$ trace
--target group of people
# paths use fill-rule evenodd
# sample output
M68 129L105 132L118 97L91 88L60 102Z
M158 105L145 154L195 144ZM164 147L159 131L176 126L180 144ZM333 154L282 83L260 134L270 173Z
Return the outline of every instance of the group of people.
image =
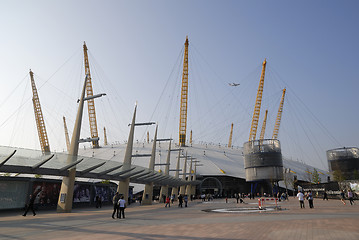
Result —
M299 191L297 195L297 197L300 203L300 207L303 208L305 208L304 199L307 199L308 200L309 206L310 208L314 208L313 203L313 196L311 191L308 192L304 194L303 195L302 191Z
M348 189L347 192L347 197L350 202L351 205L355 204L354 203L354 195L351 189ZM345 195L346 195L344 190L342 190L340 194L340 199L343 204L346 205L345 199L346 199Z
M120 218L121 220L121 215L124 219L125 218L125 214L124 211L126 207L126 202L123 196L121 196L117 191L115 195L113 198L113 205L114 209L112 214L112 218L115 219L115 215L116 213L116 218Z
M297 197L300 203L300 207L303 208L305 208L304 201L304 199L307 199L309 204L310 209L311 208L314 208L313 203L313 196L311 191L310 191L306 193L302 193L300 190L297 195ZM350 189L348 189L346 194L344 190L343 189L340 193L340 199L343 204L346 205L345 199L347 198L352 206L354 203L354 194L352 190ZM323 196L323 200L328 200L328 196L326 192L324 192Z
M186 208L188 205L188 196L186 195L182 196L181 193L178 197L178 207L183 207L183 203L184 203ZM164 194L163 198L165 205L165 207L170 207L172 203L173 204L175 199L175 195L174 194L170 196L165 196Z

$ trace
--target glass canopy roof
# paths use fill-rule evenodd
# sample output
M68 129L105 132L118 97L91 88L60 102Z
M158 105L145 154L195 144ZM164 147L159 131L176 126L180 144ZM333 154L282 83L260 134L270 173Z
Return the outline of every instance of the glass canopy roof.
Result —
M25 149L12 147L0 146L0 172L34 174L60 176L67 176L69 169L76 168L76 177L96 179L113 180L121 181L130 178L130 182L143 184L150 183L161 185L166 185L176 187L183 185L194 184L198 184L198 181L187 181L171 176L166 176L165 174L136 165L132 165L130 169L126 170L122 169L122 162L107 160L91 157L78 156L71 159L71 156L65 153L58 153L44 154L38 150Z

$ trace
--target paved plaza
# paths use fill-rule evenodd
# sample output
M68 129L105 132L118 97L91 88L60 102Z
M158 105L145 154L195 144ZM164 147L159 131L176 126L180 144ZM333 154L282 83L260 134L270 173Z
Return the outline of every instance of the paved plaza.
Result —
M348 201L345 206L338 200L324 201L320 199L314 199L314 209L310 209L306 200L306 209L300 209L297 199L291 197L289 201L279 203L282 210L258 212L246 212L243 208L255 209L257 201L245 199L246 204L237 204L234 199L229 199L227 204L224 199L216 199L210 202L192 201L187 208L178 208L176 204L166 209L163 204L155 204L148 206L140 206L136 203L126 208L126 219L111 219L112 207L106 206L100 209L92 208L74 209L72 213L56 213L55 210L38 211L36 216L32 216L30 211L27 217L22 217L22 212L0 212L0 239L77 239L81 240L102 239L144 239L148 240L159 239L197 240L202 239L277 239L321 239L330 240L359 239L359 204L351 206ZM274 205L267 203L268 210ZM211 210L220 210L215 212Z

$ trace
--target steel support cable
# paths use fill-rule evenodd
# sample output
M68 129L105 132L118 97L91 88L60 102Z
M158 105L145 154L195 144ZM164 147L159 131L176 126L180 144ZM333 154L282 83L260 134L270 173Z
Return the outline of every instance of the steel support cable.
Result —
M22 97L19 108L13 113L17 113L15 119L15 126L19 126L18 122L20 111L20 110L24 105L25 107L25 105L29 99L25 100L26 93L28 89L27 90L29 83L30 82L27 82L25 87L24 92L22 95ZM15 135L15 130L19 129L15 127L14 126L10 140L10 144L13 140ZM25 118L21 119L24 121Z
M175 82L175 86L172 88L172 92L169 95L170 98L168 102L167 109L165 109L163 113L160 113L159 114L159 119L165 119L165 123L163 126L161 123L161 131L166 132L167 128L167 123L168 125L169 120L168 116L177 116L177 106L179 106L180 100L179 101L180 97L179 94L175 94L175 93L179 88L180 90L180 85L181 81L173 81ZM178 66L177 71L177 75L175 76L180 76L181 70L181 66ZM161 101L164 103L167 101ZM171 107L174 105L176 107ZM181 77L177 78L180 79L180 78ZM176 121L175 121L173 122L178 122ZM175 97L176 95L176 99Z
M220 131L220 134L224 135L228 133L227 128L229 129L229 125L230 127L231 123L229 123L227 118L223 119L221 119L221 121L213 123L213 122L208 123L208 124L213 126L214 125L218 125L222 127L219 129L212 128L208 129L207 127L206 131L202 132L202 131L198 133L198 137L202 136L203 137L210 136L208 135L213 135L218 136L218 131Z
M214 108L207 104L213 102L214 97L218 96L217 91L215 91L215 87L212 86L212 81L205 81L201 74L204 71L202 66L195 56L198 51L190 52L191 62L194 64L191 64L192 79L195 79L195 81L191 81L192 83L192 92L194 93L189 96L193 96L190 102L191 106L190 107L191 114L189 114L191 126L191 129L196 129L196 135L195 139L197 139L203 131L207 132L214 128L208 124L210 123L203 121L206 119L211 119L213 122L214 116L207 118L203 115L210 114ZM220 104L220 101L214 101L218 104ZM222 111L222 116L226 115ZM221 112L224 108L220 108ZM210 110L207 108L211 108Z
M287 99L288 110L286 115L289 116L289 121L287 121L292 123L291 131L292 130L294 130L294 136L299 136L299 134L296 123L295 119L298 117L294 116L295 112L293 109L294 109L294 105L292 108L292 104L290 99ZM302 156L301 155L302 159L305 154L308 159L308 157L305 152L302 148L301 144L297 141L299 139L296 137L290 137L290 133L288 131L288 135L287 135L289 139L286 141L280 141L284 143L287 142L294 141L294 143L295 147L292 147L296 150L299 149L299 152ZM282 125L282 132L286 132L286 124ZM289 155L296 155L293 150L293 153ZM281 138L283 138L284 134L281 134ZM291 147L293 145L289 144L287 146Z
M47 85L47 82L51 79L66 65L80 50L76 50L74 54L70 56L71 57L67 59L53 74L41 85L40 86L39 88L38 86L38 90L42 88L46 83Z
M71 91L66 91L62 90L56 86L50 81L47 81L46 85L50 86L56 90L59 94L52 93L53 100L56 100L52 106L48 107L47 101L43 102L42 103L43 114L44 118L43 118L49 135L48 139L49 143L51 138L51 149L55 150L56 149L60 151L64 151L64 138L59 136L63 136L63 128L59 128L59 126L63 126L63 122L61 120L64 115L64 112L66 112L65 116L72 116L77 109L77 105L69 103L75 103L76 96L70 96L69 93ZM44 80L36 74L35 73L36 79ZM66 83L62 86L68 86ZM42 84L43 88L46 84ZM49 118L53 119L50 121L49 120ZM51 136L56 136L52 138ZM64 101L67 99L68 101ZM62 112L62 114L58 113ZM40 96L40 89L39 94ZM41 89L44 90L44 88ZM56 109L56 111L53 110Z
M212 108L204 112L201 116L201 118L206 118L207 115L214 111L215 107L219 106L221 103L225 101L227 96L223 96L221 99L220 98L218 102L217 100L215 104L210 107ZM234 91L234 90L235 89L231 90ZM197 119L194 120L197 121Z
M180 61L181 56L182 56L184 51L184 47L182 47L182 49L179 55L178 55L176 63L173 68L168 79L167 80L165 85L158 99L154 110L150 118L150 120L152 119L154 115L157 110L159 103L160 103L163 96L167 87L170 82L170 80L175 68L175 66L177 66L179 61Z
M59 92L64 96L68 98L70 101L74 101L75 97L68 94L69 93L62 90L50 82L47 81L49 80L45 80L38 75L34 73L34 77L35 75L36 79L39 79L45 81L41 86L44 87L46 82L47 85L49 85ZM63 99L60 98L62 103ZM38 90L39 92L39 89Z
M317 150L317 149L313 143L307 132L306 128L303 126L300 116L297 116L297 119L299 119L299 123L301 126L305 135L309 141L313 148L318 158L324 167L325 167L325 166Z
M62 97L67 97L67 98L70 102L74 102L75 99L76 101L76 97L72 96L71 96L66 92L54 85L50 82L48 82L47 85L49 85L55 89L61 94L62 94L61 97L57 97L58 101L57 100L53 107L52 105L52 109L59 109L58 104L61 106L65 105L64 104L64 98ZM71 107L69 104L65 104L67 107L66 111L71 113L76 112L77 108L75 105ZM33 74L37 77L35 78L38 79L46 81L36 74ZM42 103L42 107L43 106L47 107L46 106ZM73 115L71 114L65 114L68 115ZM44 86L44 85L45 84L41 85ZM61 118L61 117L62 116L58 117ZM44 102L46 103L46 101ZM69 109L71 110L68 110Z
M220 79L224 82L220 76L214 71L214 68L211 68L209 64L203 56L198 52L198 55L202 57L205 63L207 63L207 64L212 71L213 69L214 74L219 78L217 79ZM196 47L195 46L193 47L195 51L197 51ZM249 115L250 117L251 115L251 113L249 113L248 109L247 112ZM261 66L262 65L259 65L259 69ZM234 91L229 92L231 93ZM233 96L235 95L233 94L232 94ZM245 110L244 106L243 107ZM228 97L227 95L226 97Z
M167 102L169 103L166 111L165 112L164 117L162 118L160 116L160 119L163 119L165 120L163 125L161 125L161 129L163 129L160 131L166 132L168 123L170 121L168 117L168 116L172 116L171 111L171 109L175 109L177 108L173 108L174 103L175 95L173 92L170 96L171 96L171 99ZM178 87L177 85L176 88ZM177 106L176 104L175 106Z
M322 149L322 153L325 153L325 151L316 137L317 136L313 134L312 140L313 138L314 143L316 143L316 145L313 144L313 147L315 150L318 158L322 164L323 167L325 167L325 165L321 157L320 158L320 153L319 155L318 150L316 146L319 146L320 149Z
M203 122L204 118L202 112L198 111L205 109L201 106L201 102L199 96L204 96L204 102L209 103L214 100L212 99L217 96L215 89L212 85L212 81L204 81L202 75L201 77L201 72L205 72L202 66L195 56L198 52L198 54L205 62L210 70L216 75L219 80L220 78L217 73L215 73L212 67L208 63L194 46L195 50L190 52L191 62L194 64L191 64L192 73L193 77L191 77L197 81L192 81L192 85L193 93L195 93L190 96L194 96L191 102L192 106L196 106L197 108L193 107L189 109L198 109L197 112L200 113L196 115L192 114L190 116L191 124L196 124L200 129L199 132L204 131L208 131L209 127L206 127ZM210 91L203 90L199 91L198 85L202 86L202 88L207 87ZM193 129L197 126L193 125L192 127ZM207 104L202 104L205 106ZM219 109L222 110L222 108ZM222 114L223 116L223 111Z
M31 98L32 100L32 97L29 97L6 119L0 126L0 128L10 120L14 115L20 111ZM68 61L71 61L69 60L73 58L72 57L76 55L76 51L70 58L65 61L51 76L39 87L38 86L38 90L42 88L61 68L66 65ZM25 94L22 96L25 97Z
M19 88L21 84L25 82L25 80L29 79L28 78L28 74L26 74L26 75L17 85L5 98L0 104L0 107L7 102L7 99L8 101L14 92L15 94L15 91Z
M132 109L129 109L127 105L124 100L120 97L122 95L117 91L117 87L110 80L105 73L105 72L101 66L96 60L89 50L88 53L89 53L89 57L91 57L91 69L93 69L94 73L99 81L95 81L96 83L98 82L102 89L102 91L106 92L106 94L108 90L114 90L114 94L113 95L117 97L126 109L130 116L132 116ZM105 82L111 84L110 85L109 89L106 84L104 84L105 81L103 80L102 75L103 73L104 78L109 80Z
M192 47L194 51L194 52L198 52L198 54L204 61L213 72L217 77L219 79L224 82L226 82L214 71L214 67L213 69L208 62L200 53L197 49L195 44L191 43Z
M308 106L300 99L292 89L288 83L283 80L282 79L279 74L275 71L273 71L278 77L279 80L286 84L287 88L287 90L290 90L293 96L295 96L298 100L312 116L317 122L317 123L328 135L334 142L336 144L339 146L343 146L342 145L329 131L321 122L310 110Z
M54 124L56 130L58 130L61 128L57 127L63 125L63 121L61 121L61 116L54 116L53 112L57 113L56 112L55 110L54 112L52 108L49 112L45 105L42 105L42 109L45 114L46 112L46 118L43 119L45 123L46 128L49 134L47 135L58 136L58 134L56 134L54 129L48 120L48 117L51 117L52 119L51 123L56 122L58 123ZM63 138L57 137L56 136L57 145L59 146L64 145L65 141L63 141ZM50 146L53 151L55 150L55 149L52 143ZM48 139L49 143L50 142L49 140L51 139ZM60 140L61 138L62 140L62 141ZM61 129L63 129L62 127ZM52 142L53 143L53 139Z
M317 156L324 167L325 167L324 163L323 163L322 159L319 154L317 149L313 143L312 139L310 138L309 137L307 132L304 128L303 123L299 120L302 127L306 136L309 140L312 146L315 151ZM269 73L273 76L275 76L274 74L278 74L276 75L278 76L280 75L275 72L276 71L272 71L272 67L269 68ZM315 137L314 136L314 140L320 145ZM282 82L286 84L283 80L282 81L280 77L279 78ZM301 148L300 144L297 144L298 147ZM306 106L302 101L303 106L305 106L306 108ZM294 94L299 100L301 99L299 98ZM300 119L298 116L296 119ZM273 75L270 73L275 73L273 74ZM302 152L304 153L303 149ZM280 84L277 85L280 86ZM308 125L307 122L306 125ZM292 109L294 109L293 107Z
M229 91L228 91L226 95L219 101L217 101L215 105L213 106L215 107L212 107L211 111L207 111L204 115L208 114L214 110L216 106L220 105L221 103L222 105L222 101L228 100L228 95L237 96L234 94L233 93L236 88L233 88ZM240 103L246 111L249 117L251 114L249 112L249 108L246 109L241 102L240 100ZM241 89L243 89L242 87ZM203 118L203 115L202 116Z
M301 99L296 96L303 105L314 119L316 120L318 125L326 132L328 136L332 138L332 139L338 146L342 146L342 145L329 131L321 122L310 110L304 103Z
M288 120L292 123L292 130L294 129L295 134L293 135L296 136L300 136L300 135L297 128L296 121L298 119L297 112L294 105L292 105L292 103L290 99L287 99L288 110L289 109L294 111L287 111L287 116L292 116L292 120ZM302 156L303 159L303 155L306 155L307 159L309 157L306 153L302 148L302 146L297 140L300 138L296 137L292 138L290 137L290 141L291 140L293 140L295 145L295 149L299 149L299 152ZM289 131L288 133L289 137L290 135ZM285 124L283 127L284 127L285 130ZM282 134L281 136L283 136Z
M119 114L119 112L114 105L110 100L112 96L113 95L109 94L106 93L108 97L105 98L105 101L107 101L110 111L113 115L116 121L114 121L115 123L114 125L113 121L106 121L110 123L111 124L105 125L109 127L113 125L113 129L111 130L119 129L120 135L126 136L125 135L127 134L125 129L122 128L123 125L119 123L123 122L127 123L131 120L127 120L118 116ZM111 116L109 115L103 115L106 116ZM105 122L107 119L108 118L105 118ZM114 135L116 134L111 134ZM101 109L103 109L102 107ZM125 125L127 125L126 123Z
M184 51L184 47L183 45L182 49L179 54L177 58L177 60L171 71L171 72L159 97L156 104L151 116L149 120L150 121L152 120L155 114L156 113L159 106L167 88L172 79L173 74L176 68L176 66L181 65L179 64L182 54L183 56ZM147 126L144 131L141 139L143 139L147 133L149 127Z
M89 50L89 57L91 57L91 69L92 69L95 76L95 78L99 81L95 81L95 83L99 85L102 90L98 90L101 91L106 92L107 95L116 97L114 99L118 99L121 104L125 109L129 115L130 116L131 111L120 96L122 96L118 93L117 89L109 79L106 75L101 66L96 60L95 58ZM126 135L125 131L120 123L121 121L124 122L129 121L118 116L118 110L115 110L115 108L110 100L109 96L105 101L107 100L111 112L112 112L117 124L113 129L119 129L120 131L120 135ZM111 126L110 122L113 122L111 121L107 121L108 117L103 117L106 116L111 116L108 112L105 104L102 104L105 106L101 107L100 108L103 115L99 119L106 122L106 126ZM110 87L109 88L105 87L107 86L104 82L103 78L101 77L102 73L107 80L106 83L109 83ZM103 103L104 99L99 100ZM114 94L112 94L112 91L114 91Z
M316 145L313 144L313 140L312 142L311 139L315 139L314 140L321 149L322 147L317 139L314 134L311 135L314 137L310 138L310 143L311 143L313 148L316 152L319 159L324 167L325 167L325 165L322 160L322 159L319 154L317 150ZM307 122L304 123L308 126L309 126ZM304 127L303 128L302 126L303 130L305 130ZM307 118L303 118L304 120ZM302 124L301 120L300 123ZM308 138L310 137L308 136L307 136ZM325 151L324 149L323 153ZM309 130L309 127L308 128ZM306 131L305 132L306 134Z
M322 130L324 130L323 132L327 134L330 138L336 142L336 140L329 132L325 127L316 117L303 102L292 90L294 96L298 99L300 103L301 103L317 122L316 123L316 124L321 125ZM323 163L322 159L319 154L318 151L313 142L309 137L306 131L304 132L312 145L313 148L323 167L326 168L325 164ZM322 147L313 134L313 138L318 145L318 146L322 148ZM301 148L300 145L301 144L297 144L298 147ZM304 128L301 122L300 121L300 125L301 123L303 130ZM303 150L301 151L304 153L305 153ZM294 109L293 107L290 109ZM282 82L284 82L283 79ZM308 125L307 122L306 125ZM291 90L290 87L289 89ZM297 119L299 119L298 117ZM307 158L309 158L308 156Z

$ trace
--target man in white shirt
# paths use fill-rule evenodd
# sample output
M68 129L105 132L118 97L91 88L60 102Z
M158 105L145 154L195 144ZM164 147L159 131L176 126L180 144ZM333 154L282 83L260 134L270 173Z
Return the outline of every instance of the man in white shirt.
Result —
M298 200L299 198L300 206L301 208L305 208L304 203L304 195L300 190L297 195Z
M121 213L122 215L122 217L125 218L124 210L126 205L125 206L126 202L127 201L125 201L123 196L122 195L119 201L118 200L119 210L119 218L121 218Z

